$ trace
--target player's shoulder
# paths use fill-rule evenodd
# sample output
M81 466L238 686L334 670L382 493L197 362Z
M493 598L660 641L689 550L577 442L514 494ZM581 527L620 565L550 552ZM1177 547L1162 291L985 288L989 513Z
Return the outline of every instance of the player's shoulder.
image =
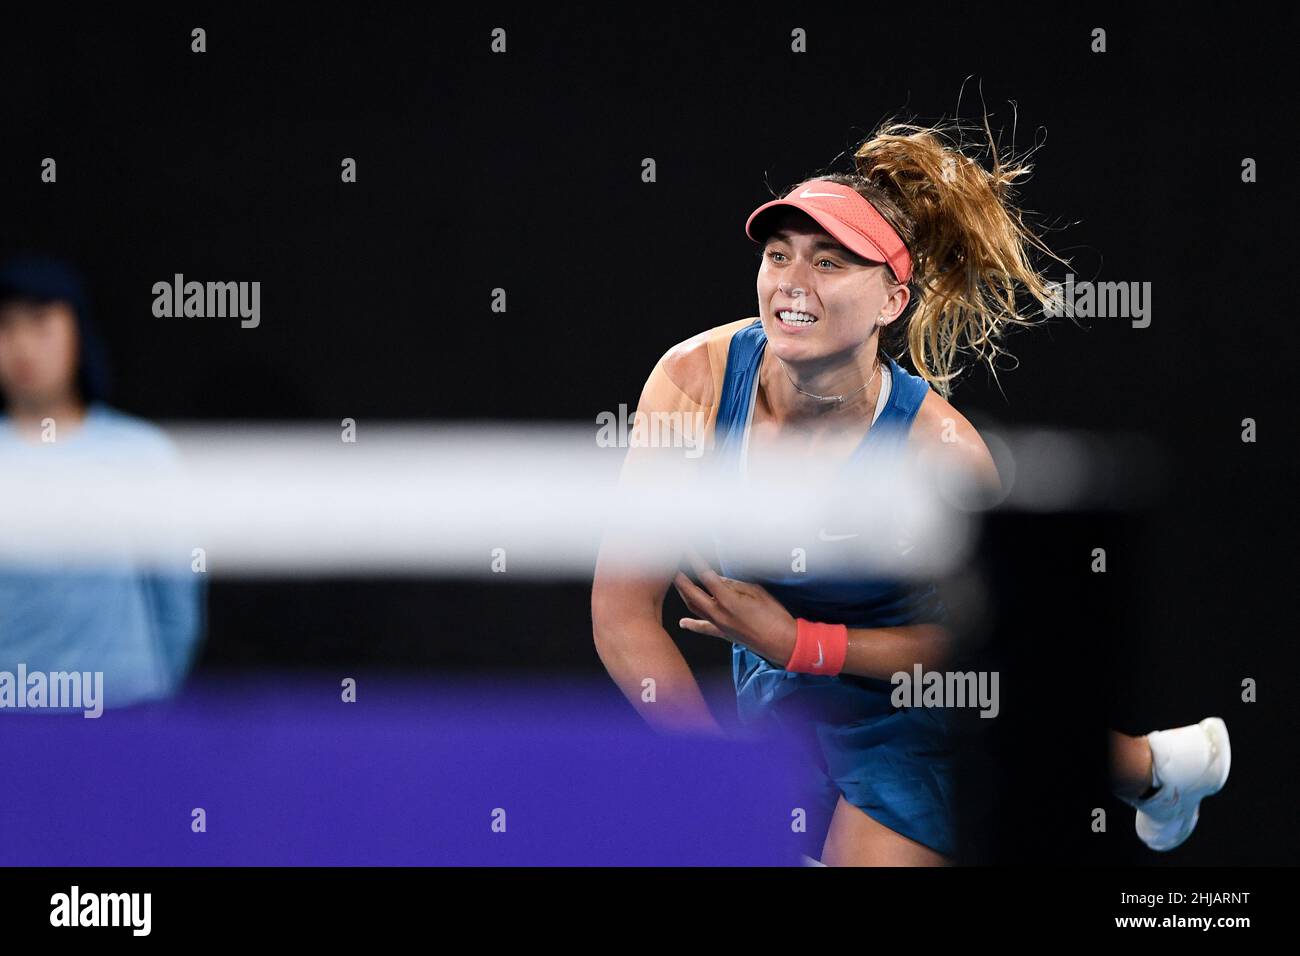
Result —
M1001 483L995 462L985 442L974 425L944 397L932 389L928 389L913 421L908 439L911 446L927 451L939 451L956 457L958 462L996 484Z
M87 424L97 439L129 449L134 453L152 455L162 459L171 459L177 455L175 446L165 430L149 421L102 402L94 402L88 407Z
M662 355L656 366L684 393L693 401L701 405L710 405L714 403L721 373L725 368L726 357L733 335L754 322L752 317L706 329L672 346Z

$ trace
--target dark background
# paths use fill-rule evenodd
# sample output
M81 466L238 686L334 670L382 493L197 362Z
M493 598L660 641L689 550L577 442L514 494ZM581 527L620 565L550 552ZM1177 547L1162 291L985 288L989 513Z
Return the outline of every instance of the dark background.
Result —
M1035 800L1059 798L1091 714L1133 733L1223 715L1233 732L1234 773L1177 862L1289 862L1299 849L1289 793L1295 782L1294 627L1280 612L1290 590L1294 420L1284 399L1297 353L1286 294L1296 201L1289 48L1296 21L1197 16L1185 9L1102 11L814 9L746 5L744 21L705 8L638 10L632 20L603 8L402 13L344 7L311 13L209 8L139 17L19 10L0 32L3 223L0 251L65 255L86 270L117 375L114 405L152 420L586 420L635 401L652 364L671 345L703 329L754 314L757 250L741 229L754 206L848 151L886 116L979 123L983 101L1002 150L1040 147L1020 204L1079 279L1153 283L1151 327L1103 317L1015 336L999 382L976 370L957 388L953 403L978 426L1140 431L1161 447L1169 480L1155 509L1130 517L998 515L981 558L996 586L1003 663L1043 678L1008 730L1003 758L1028 775L995 801L1004 856L1027 859L1048 844L1080 860L1099 851L1033 831ZM530 583L432 580L215 581L200 673L260 667L603 672L590 644L589 582ZM245 331L236 319L155 319L151 285L180 271L187 279L262 282L262 326ZM726 648L686 635L681 643L724 711L729 705ZM1131 812L1111 800L1115 832L1105 858L1159 863L1131 837ZM1099 586L1086 555L1108 540L1113 580ZM792 27L808 29L809 53L788 52ZM1259 681L1260 703L1239 702L1242 678ZM509 53L492 55L489 32L506 27ZM190 53L191 27L207 29L208 53ZM358 183L339 182L342 157L358 160ZM39 181L44 156L58 160L58 184ZM1106 28L1108 53L1090 53L1092 28ZM1258 443L1240 442L1242 418L1259 422ZM1258 160L1259 183L1240 182L1245 156ZM659 181L641 183L641 159L655 157ZM509 294L505 315L488 308L495 287Z

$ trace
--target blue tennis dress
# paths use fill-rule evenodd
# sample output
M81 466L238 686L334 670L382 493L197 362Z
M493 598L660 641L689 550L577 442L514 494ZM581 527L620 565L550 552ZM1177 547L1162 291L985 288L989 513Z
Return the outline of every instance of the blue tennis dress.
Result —
M895 686L888 681L850 675L826 676L789 672L738 644L733 645L733 673L740 719L746 724L793 734L808 762L808 854L817 857L839 794L885 826L944 855L954 855L952 727L946 711L938 708L895 708L889 699ZM948 613L933 583L817 574L811 569L776 579L748 573L741 559L728 557L726 543L714 534L723 575L763 585L794 617L866 629L945 621ZM767 338L757 319L731 337L716 422L714 454L721 467L741 469L745 438L751 421L758 373ZM886 355L891 385L885 406L846 466L850 467L872 448L904 441L929 387L925 380L909 373Z

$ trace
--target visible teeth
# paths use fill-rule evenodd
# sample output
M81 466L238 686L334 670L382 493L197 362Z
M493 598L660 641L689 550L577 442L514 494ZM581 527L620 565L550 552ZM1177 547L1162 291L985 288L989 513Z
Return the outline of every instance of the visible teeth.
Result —
M815 322L816 318L806 313L786 311L782 311L778 313L780 319L788 324L801 325L809 325Z

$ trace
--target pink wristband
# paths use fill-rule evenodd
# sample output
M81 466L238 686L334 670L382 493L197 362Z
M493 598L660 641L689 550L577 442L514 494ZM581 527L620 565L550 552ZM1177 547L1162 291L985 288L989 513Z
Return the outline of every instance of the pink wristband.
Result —
M811 622L797 617L797 639L793 652L785 668L787 671L823 675L834 675L840 673L844 665L847 653L848 629L846 625Z

